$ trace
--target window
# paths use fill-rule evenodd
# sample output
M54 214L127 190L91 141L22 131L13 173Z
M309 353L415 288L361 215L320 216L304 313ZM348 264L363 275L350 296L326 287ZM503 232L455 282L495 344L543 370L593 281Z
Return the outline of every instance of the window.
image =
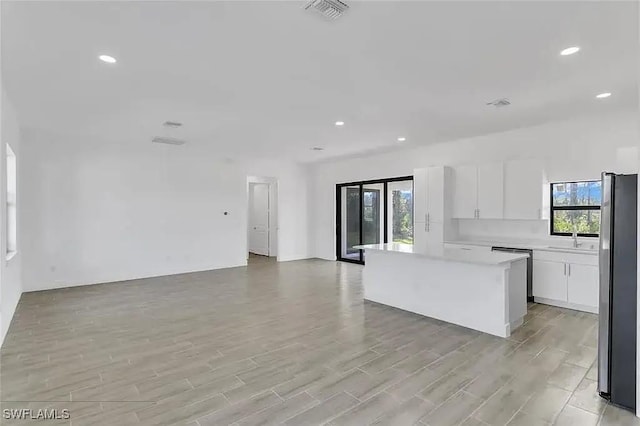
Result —
M579 236L598 237L600 230L601 181L584 181L580 182L551 183L551 235L572 235L575 230Z
M6 194L7 240L6 252L7 259L17 252L17 165L16 156L11 148L7 143L6 148L6 168L7 178Z

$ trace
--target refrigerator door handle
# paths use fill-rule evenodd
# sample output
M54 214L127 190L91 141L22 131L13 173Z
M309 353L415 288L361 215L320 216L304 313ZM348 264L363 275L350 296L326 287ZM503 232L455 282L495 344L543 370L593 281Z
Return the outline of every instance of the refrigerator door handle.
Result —
M600 272L599 281L599 318L598 341L598 392L602 394L610 394L610 381L609 372L610 362L609 358L610 334L610 307L611 269L611 247L613 231L612 223L613 215L613 192L614 176L609 173L603 173L602 178L601 223L600 234L599 257Z

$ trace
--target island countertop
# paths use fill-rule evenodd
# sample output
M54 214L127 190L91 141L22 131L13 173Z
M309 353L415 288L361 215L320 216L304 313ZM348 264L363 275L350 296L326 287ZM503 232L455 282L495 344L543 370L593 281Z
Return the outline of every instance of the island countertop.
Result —
M368 250L373 250L392 253L408 254L446 261L488 265L505 265L520 260L528 258L529 254L523 253L491 252L487 252L483 250L459 250L446 248L445 245L433 246L424 251L418 250L413 244L393 243L388 243L384 244L371 244L354 246L354 248Z

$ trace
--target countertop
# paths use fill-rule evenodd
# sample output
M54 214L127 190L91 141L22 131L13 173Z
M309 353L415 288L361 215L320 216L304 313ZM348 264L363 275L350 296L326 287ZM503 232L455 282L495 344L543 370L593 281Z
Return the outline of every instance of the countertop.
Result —
M596 240L592 243L588 243L578 248L568 247L564 247L562 242L557 243L556 245L547 241L533 240L488 240L467 240L461 239L457 240L445 241L445 244L451 244L472 245L484 247L491 247L495 246L512 248L516 248L536 250L591 255L598 256L598 241ZM586 248L593 244L596 248L594 249Z
M411 254L441 260L463 263L468 263L488 265L501 265L528 258L528 254L516 253L494 252L490 252L475 250L464 251L446 248L444 245L432 247L425 251L419 251L412 244L390 243L385 244L374 244L354 246L354 248L369 250L374 250L387 252Z

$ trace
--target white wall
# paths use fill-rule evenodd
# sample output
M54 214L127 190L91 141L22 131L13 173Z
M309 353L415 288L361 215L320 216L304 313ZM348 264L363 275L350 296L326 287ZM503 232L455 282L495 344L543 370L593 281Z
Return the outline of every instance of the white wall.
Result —
M544 162L549 180L599 179L601 170L616 170L618 166L618 149L637 145L638 134L636 111L610 113L559 122L553 122L534 127L409 149L400 149L396 151L364 157L320 163L313 167L311 184L312 192L311 222L313 226L309 230L313 240L313 252L316 257L335 260L335 183L410 175L414 169L431 165L448 165L467 164L516 159L541 158Z
M2 88L1 95L0 114L1 118L0 127L0 246L0 344L3 342L22 292L21 275L21 262L23 251L23 224L20 216L24 209L22 204L23 178L23 168L19 126L13 106ZM18 218L17 247L18 251L16 255L7 262L5 256L7 243L6 214L6 143L10 144L17 158L18 170L18 195L17 204Z
M70 143L62 138L35 131L24 131L23 166L30 171L24 185L22 218L27 230L24 243L23 288L28 291L246 265L247 200L246 191L247 175L269 175L278 178L281 227L280 260L303 259L309 255L306 238L299 238L302 229L306 233L306 198L297 193L299 186L306 186L306 174L295 165L279 164L260 164L252 174L247 171L251 165L228 161L183 147L133 143L130 147L114 149L110 143Z

